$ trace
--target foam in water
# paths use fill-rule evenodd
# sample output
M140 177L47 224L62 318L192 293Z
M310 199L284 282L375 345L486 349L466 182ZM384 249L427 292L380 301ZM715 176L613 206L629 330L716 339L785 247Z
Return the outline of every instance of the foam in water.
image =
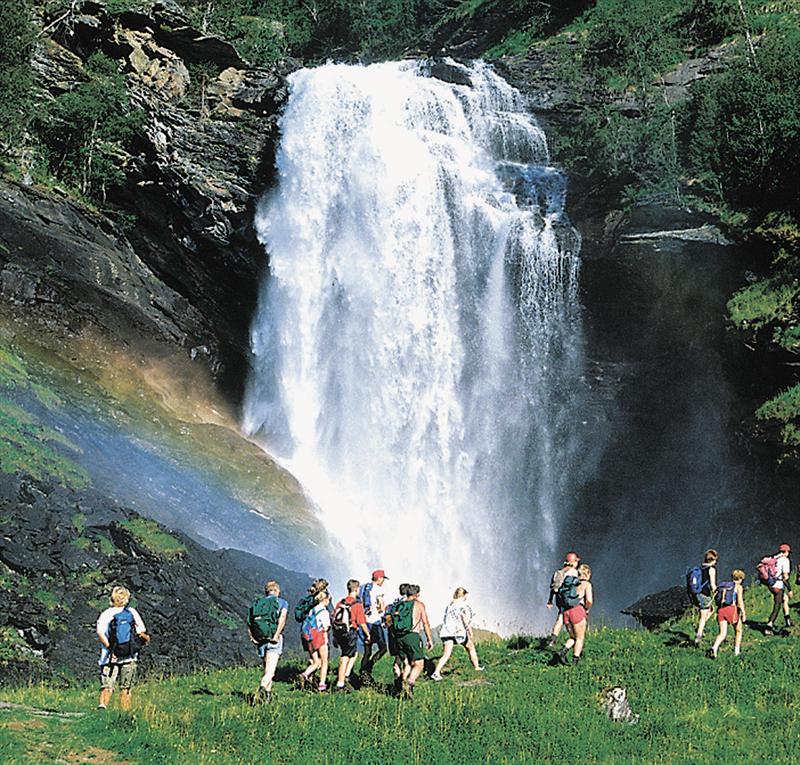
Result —
M315 503L345 570L330 573L365 577L372 568L385 568L394 582L418 582L436 617L456 585L467 586L485 624L502 630L533 626L542 619L543 577L556 564L559 521L568 512L578 441L573 423L581 370L581 337L577 288L579 240L564 215L565 180L549 163L546 141L518 93L482 63L457 67L472 80L472 86L447 83L429 76L422 61L359 66L329 65L293 73L277 159L279 182L258 208L257 229L269 255L269 268L252 328L253 369L248 382L243 424L298 477Z

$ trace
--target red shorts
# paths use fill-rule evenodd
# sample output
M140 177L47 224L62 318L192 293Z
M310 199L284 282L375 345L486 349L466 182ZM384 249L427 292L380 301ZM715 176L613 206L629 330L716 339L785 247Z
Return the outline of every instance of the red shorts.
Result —
M315 628L310 629L311 636L310 640L304 633L302 636L302 641L305 648L309 653L316 651L321 647L328 644L328 634L327 630L319 630Z
M587 613L583 605L577 605L563 612L563 620L565 625L568 624L576 625L587 619Z
M727 622L731 624L737 624L739 620L738 608L736 604L731 604L718 609L717 614L717 619L718 623Z

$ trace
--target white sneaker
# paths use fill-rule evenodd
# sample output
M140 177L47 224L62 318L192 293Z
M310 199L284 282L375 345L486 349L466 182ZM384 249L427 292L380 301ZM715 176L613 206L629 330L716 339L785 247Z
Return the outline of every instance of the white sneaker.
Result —
M482 666L479 666L475 668L475 671L480 672L486 671L484 670L486 669Z
M433 672L435 673L431 674L430 679L436 681L440 681L443 679L441 675L437 672Z

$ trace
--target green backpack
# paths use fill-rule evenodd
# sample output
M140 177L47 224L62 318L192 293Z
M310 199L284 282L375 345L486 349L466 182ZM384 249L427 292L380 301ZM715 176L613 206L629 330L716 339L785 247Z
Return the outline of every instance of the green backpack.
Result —
M577 592L577 587L580 581L578 577L571 575L566 575L556 593L556 605L562 610L566 610L580 604L580 598Z
M395 638L413 632L413 618L414 600L403 600L396 604L392 610L390 618L389 628Z
M261 597L252 603L249 609L248 624L254 639L259 643L265 643L273 637L277 628L280 614L280 604L278 598L274 596Z

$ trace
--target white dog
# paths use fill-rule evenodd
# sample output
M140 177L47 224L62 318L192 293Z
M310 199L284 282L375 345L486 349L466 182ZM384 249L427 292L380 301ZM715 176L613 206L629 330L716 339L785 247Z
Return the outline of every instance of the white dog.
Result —
M627 699L626 691L623 687L615 686L605 691L604 695L606 710L608 717L615 722L622 722L633 725L639 722L639 715L634 713Z

